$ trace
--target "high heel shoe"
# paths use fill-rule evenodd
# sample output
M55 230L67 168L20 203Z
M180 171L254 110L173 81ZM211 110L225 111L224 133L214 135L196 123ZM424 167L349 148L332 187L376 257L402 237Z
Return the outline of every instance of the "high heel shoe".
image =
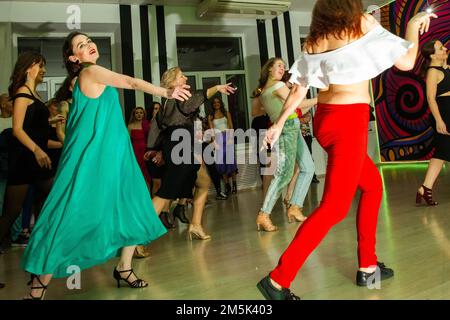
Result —
M422 185L421 187L423 188L424 192L422 195L419 191L417 191L416 198L416 205L420 205L422 203L422 199L424 199L427 205L430 206L434 206L438 205L438 202L434 201L432 195L432 189L430 189Z
M273 232L278 230L278 227L274 225L273 224L268 214L259 213L256 220L257 230L258 231L260 231Z
M134 251L133 257L138 258L146 258L150 256L150 252L146 250L145 246L137 245Z
M171 229L175 228L175 224L171 222L170 223L169 216L169 212L161 212L161 215L160 213L159 217L162 223L166 229Z
M302 213L301 208L300 208L296 206L290 206L287 211L288 222L291 223L295 221L300 222L304 222L307 218Z
M118 271L115 267L114 269L113 276L117 283L118 288L120 288L120 282L121 280L126 282L131 288L143 288L148 286L148 283L147 283L142 279L137 278L137 277L134 273L133 269ZM135 281L131 282L128 280L131 275L135 275L136 279ZM128 276L125 278L121 277L121 273L125 273L128 272Z
M206 234L203 229L201 225L196 225L190 224L188 230L188 235L190 240L192 241L192 239L205 240L211 239L211 236Z
M22 299L25 300L43 300L46 292L48 288L48 285L44 285L41 281L38 275L31 274L31 279L27 284L27 285L31 285L31 290L42 290L41 295L39 296L33 296L30 291L29 295ZM38 282L39 286L33 286L33 281L36 279Z
M181 221L180 222L187 224L191 223L190 222L186 216L185 213L186 206L177 204L178 205L174 208L173 213L174 219L177 218Z

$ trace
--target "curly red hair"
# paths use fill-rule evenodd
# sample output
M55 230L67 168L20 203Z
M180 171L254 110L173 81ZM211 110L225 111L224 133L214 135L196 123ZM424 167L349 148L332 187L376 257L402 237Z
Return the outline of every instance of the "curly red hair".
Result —
M331 36L340 39L344 39L344 37L355 38L360 37L363 33L361 23L361 19L364 14L363 4L361 0L317 0L312 15L312 20L310 28L310 33L305 42L305 48L309 49L318 43L319 40L326 39Z

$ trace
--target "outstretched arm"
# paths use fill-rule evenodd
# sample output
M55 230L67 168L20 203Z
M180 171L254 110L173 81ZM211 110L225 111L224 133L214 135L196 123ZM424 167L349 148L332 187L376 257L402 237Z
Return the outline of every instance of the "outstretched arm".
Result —
M177 99L183 101L188 99L191 95L188 90L189 86L186 85L181 87L177 87L173 89L169 89L157 86L143 80L131 77L118 73L112 71L97 65L93 65L83 71L83 76L87 77L89 81L98 84L111 86L117 88L137 90L153 95L169 98Z
M220 92L227 95L234 94L236 90L236 88L232 87L232 83L227 83L229 84L221 85L217 85L212 87L207 90L207 98L209 99L213 97L216 93Z
M431 14L424 12L420 12L410 20L407 26L406 34L405 39L415 44L409 49L406 55L405 55L400 58L395 62L395 66L399 69L403 71L408 71L414 68L415 62L417 57L419 45L419 34L421 35L429 30L430 22L431 18L437 18L437 14Z

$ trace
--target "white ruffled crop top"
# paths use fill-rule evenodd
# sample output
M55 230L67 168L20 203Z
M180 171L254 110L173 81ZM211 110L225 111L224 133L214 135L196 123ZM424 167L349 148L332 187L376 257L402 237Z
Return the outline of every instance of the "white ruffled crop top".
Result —
M378 25L358 39L344 46L334 50L316 54L310 54L302 52L289 71L291 74L290 82L307 87L312 86L320 89L325 88L332 84L348 85L372 79L391 67L402 56L406 54L408 50L414 46L414 43L405 40L391 33L380 25Z

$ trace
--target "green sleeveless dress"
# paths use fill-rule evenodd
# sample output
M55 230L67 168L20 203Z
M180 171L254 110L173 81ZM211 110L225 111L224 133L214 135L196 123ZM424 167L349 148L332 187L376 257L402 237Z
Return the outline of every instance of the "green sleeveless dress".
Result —
M22 266L27 271L38 275L45 274L53 274L55 278L68 277L78 268L82 270L102 263L120 254L121 247L148 243L158 238L167 232L155 212L147 186L134 154L129 135L123 119L118 93L115 88L107 86L99 98L94 99L86 97L81 91L77 80L73 93L73 101L67 121L65 142L53 186L38 218L25 251Z

